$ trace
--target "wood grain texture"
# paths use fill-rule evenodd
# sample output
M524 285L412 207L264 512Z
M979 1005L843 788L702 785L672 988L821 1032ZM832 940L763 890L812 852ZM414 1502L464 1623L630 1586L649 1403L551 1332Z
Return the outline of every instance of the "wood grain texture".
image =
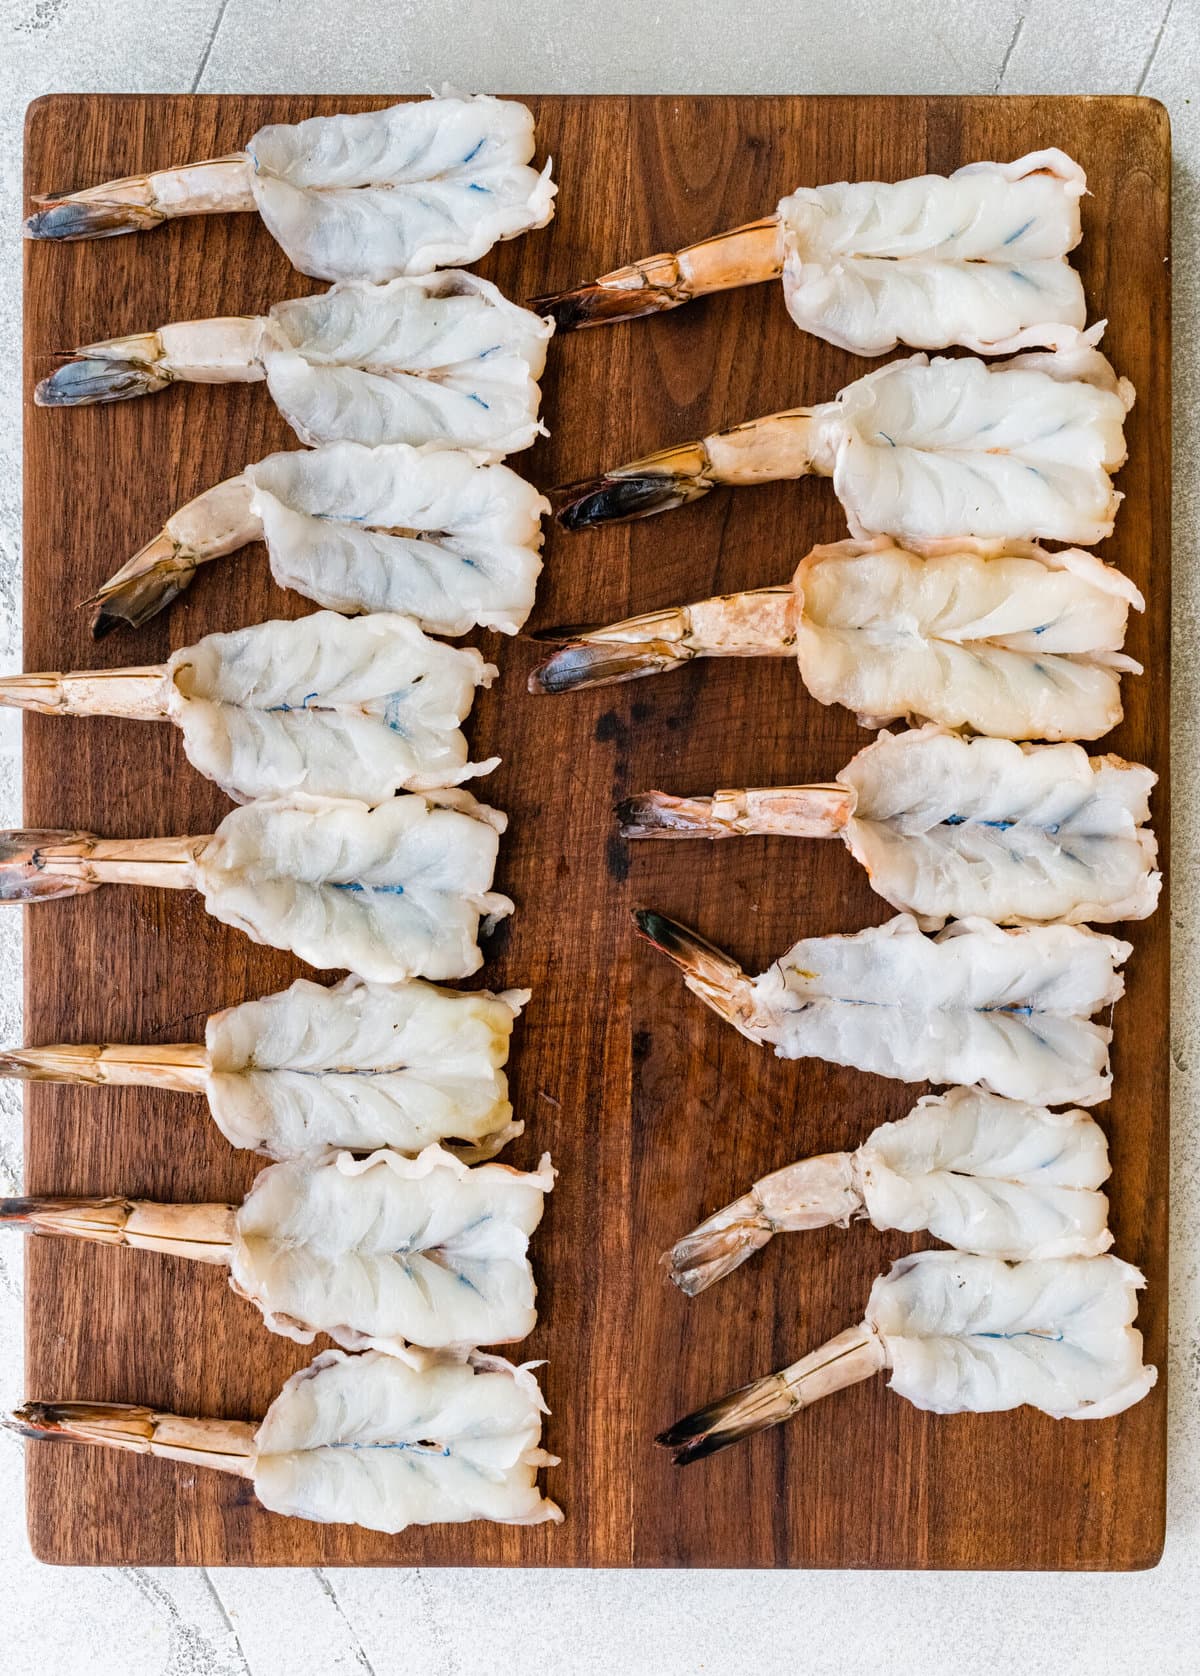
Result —
M28 1449L30 1539L42 1559L73 1563L865 1566L1131 1568L1155 1563L1164 1533L1166 1389L1114 1421L1076 1425L1029 1414L931 1419L874 1381L684 1473L650 1445L654 1432L698 1402L788 1361L859 1316L873 1276L917 1241L860 1227L781 1239L711 1292L690 1303L659 1279L658 1252L759 1175L807 1152L854 1145L919 1091L811 1062L784 1065L719 1024L651 951L631 948L627 908L641 901L683 918L757 971L800 935L851 930L889 916L842 847L756 839L721 845L619 845L609 807L628 790L828 779L867 739L848 716L807 699L790 664L710 664L628 687L541 700L524 694L535 645L482 636L503 677L478 703L471 737L505 759L485 793L512 816L497 881L519 907L491 943L485 981L535 990L514 1041L513 1098L528 1127L510 1161L526 1166L547 1146L562 1173L534 1245L542 1319L521 1353L546 1358L547 1445L564 1458L545 1481L568 1515L561 1528L454 1527L386 1536L281 1519L258 1508L249 1486L211 1474L69 1446ZM907 175L1059 143L1088 169L1081 264L1092 314L1109 318L1105 349L1138 389L1116 536L1101 551L1144 587L1150 607L1128 639L1147 674L1125 682L1127 720L1108 746L1159 771L1154 820L1166 848L1169 573L1169 137L1162 107L1142 99L830 98L531 99L562 192L552 228L497 249L479 268L519 299L762 214L798 182ZM191 496L293 438L261 388L183 389L108 409L40 412L28 398L58 349L179 318L254 311L317 286L295 275L254 216L199 220L100 244L26 246L25 646L29 669L155 662L204 633L311 608L272 585L261 548L211 568L166 618L94 648L76 603ZM761 412L829 396L868 366L793 329L777 287L760 287L553 344L544 388L549 440L512 462L545 487ZM268 1334L217 1272L140 1254L35 1240L27 1261L28 1394L146 1401L178 1411L253 1418L310 1353ZM33 910L27 926L27 1040L196 1039L209 1011L286 984L302 968L209 920L189 896L110 890ZM828 483L725 492L646 524L550 539L532 628L596 621L788 577L810 544L845 533ZM260 1161L232 1151L194 1102L152 1093L35 1087L27 1095L27 1191L219 1200L244 1193ZM1166 1340L1168 907L1133 929L1128 994L1116 1010L1116 1094L1098 1113L1111 1138L1116 1249L1148 1274L1139 1322L1161 1370ZM26 822L132 835L211 830L228 805L187 766L175 730L145 723L26 720ZM26 186L59 189L237 148L261 122L381 105L381 99L60 96L33 105L27 128Z

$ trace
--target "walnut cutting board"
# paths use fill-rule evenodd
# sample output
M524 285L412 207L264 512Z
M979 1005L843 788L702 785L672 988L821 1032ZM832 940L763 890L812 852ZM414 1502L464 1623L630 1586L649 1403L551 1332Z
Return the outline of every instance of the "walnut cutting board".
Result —
M390 1537L268 1515L239 1479L65 1444L27 1449L32 1546L43 1560L111 1564L400 1564L1135 1568L1156 1562L1164 1533L1166 1387L1112 1421L1060 1424L1036 1414L929 1418L872 1380L717 1458L680 1472L651 1444L655 1431L701 1401L781 1365L860 1318L872 1277L922 1241L861 1227L784 1238L692 1303L661 1281L659 1251L758 1176L806 1153L854 1146L920 1091L814 1062L781 1064L686 995L673 969L630 939L629 906L648 903L694 925L756 972L800 935L850 931L890 916L843 847L783 840L624 847L609 815L616 796L657 785L679 792L829 778L868 739L848 715L806 698L791 663L711 663L643 683L551 699L524 692L536 645L476 636L503 672L470 724L477 751L505 758L480 793L511 814L497 881L519 908L491 942L486 981L535 990L513 1042L514 1103L528 1130L508 1156L524 1166L549 1147L561 1174L534 1246L542 1319L521 1354L546 1358L547 1444L563 1461L544 1480L567 1514L561 1528L445 1527ZM1126 722L1104 745L1156 768L1155 823L1166 848L1169 583L1169 133L1163 108L1141 99L612 98L531 100L561 188L553 226L495 250L479 269L518 300L761 215L799 183L909 175L1060 144L1088 170L1081 266L1092 316L1109 319L1104 348L1137 388L1116 536L1102 548L1148 595L1127 643L1147 673L1125 680ZM28 669L155 663L205 633L312 608L272 585L261 547L210 567L167 617L93 647L78 601L156 530L176 506L293 438L261 387L184 388L106 409L35 411L31 387L71 345L196 316L248 313L317 287L294 273L255 215L193 221L106 243L26 246L25 646ZM552 344L543 407L551 438L511 462L546 487L758 413L829 397L868 365L796 331L772 285ZM256 1417L311 1352L268 1334L218 1271L150 1255L35 1240L27 1258L28 1395L133 1400L188 1414ZM27 1041L198 1039L208 1012L285 985L303 968L205 917L198 897L110 888L28 913ZM717 592L784 581L811 544L846 533L830 485L813 481L725 493L642 524L571 537L551 530L534 628L614 619ZM262 1161L229 1148L196 1099L40 1085L27 1092L27 1192L238 1199ZM1115 1010L1115 1097L1098 1114L1112 1141L1115 1249L1147 1273L1139 1323L1161 1371L1166 1345L1168 908L1132 930L1127 996ZM31 718L25 735L25 822L118 836L211 831L229 805L189 767L168 725ZM36 102L27 119L26 186L55 191L238 148L262 122L379 105L380 99L56 96Z

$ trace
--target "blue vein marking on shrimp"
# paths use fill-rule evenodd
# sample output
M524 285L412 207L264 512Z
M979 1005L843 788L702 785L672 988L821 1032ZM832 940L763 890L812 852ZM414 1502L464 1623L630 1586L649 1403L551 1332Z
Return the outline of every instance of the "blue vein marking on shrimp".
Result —
M384 1450L407 1451L420 1454L427 1454L447 1458L451 1455L451 1447L422 1442L395 1441L391 1442L373 1442L348 1440L325 1443L319 1446L328 1449L360 1451L365 1450Z
M887 442L890 447L895 448L896 444L893 438L886 433L880 431L876 433Z
M476 403L486 411L490 411L490 404L481 397L478 393L472 391L467 393L468 399Z
M469 183L468 190L477 193L485 195L491 195L491 189L476 182Z
M968 1336L998 1340L1009 1340L1025 1337L1031 1337L1054 1343L1064 1342L1065 1334L1060 1330L1053 1331L1046 1329L1029 1328L1012 1332L995 1332L977 1331Z
M331 881L331 888L356 894L388 894L400 896L405 894L405 887L398 883L384 883L368 885L358 881Z
M971 824L990 828L1001 831L1006 831L1023 824L1032 824L1014 819L979 819L958 814L944 816L942 823L948 826L956 826ZM1052 835L1058 834L1059 824L1041 824L1040 830Z
M419 683L415 682L407 688L396 691L388 695L384 703L383 719L388 729L408 737L407 716L404 707L410 702Z
M476 143L468 153L463 157L462 162L464 164L471 162L479 153L486 143L486 136L482 136Z
M495 344L479 352L477 358L483 360L499 352L504 348L503 344Z
M1016 229L1007 237L1003 241L1004 246L1008 246L1012 244L1022 236L1033 224L1036 218L1030 217L1026 222Z
M305 711L312 708L312 701L320 696L320 692L306 692L299 704L288 704L287 699L280 704L268 704L265 711L272 716L278 716L279 712ZM317 709L324 709L318 703Z

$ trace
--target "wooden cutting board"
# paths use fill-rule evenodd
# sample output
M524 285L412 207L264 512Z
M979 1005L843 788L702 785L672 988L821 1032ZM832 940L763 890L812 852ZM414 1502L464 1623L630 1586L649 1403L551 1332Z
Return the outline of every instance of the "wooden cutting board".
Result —
M655 1431L701 1401L784 1364L860 1316L873 1276L921 1241L860 1227L785 1238L692 1303L662 1281L656 1258L675 1238L765 1172L808 1152L855 1146L877 1122L904 1114L918 1090L813 1062L784 1065L716 1021L651 951L631 945L629 906L646 902L695 925L756 972L800 935L851 931L890 915L843 847L782 840L626 847L614 834L612 800L630 791L828 779L868 738L847 715L806 698L790 663L698 665L656 681L551 699L524 692L536 645L479 636L503 678L477 705L472 737L505 759L484 793L511 815L497 882L520 906L491 943L486 980L535 991L515 1038L513 1085L527 1131L510 1155L521 1166L549 1147L561 1174L534 1247L542 1318L522 1354L546 1358L547 1443L563 1460L545 1479L567 1514L561 1528L444 1527L389 1537L268 1515L240 1480L86 1448L29 1446L27 1460L30 1537L41 1559L69 1563L617 1565L1131 1568L1153 1565L1163 1542L1166 1390L1104 1423L1056 1423L1035 1413L929 1418L873 1380L716 1459L680 1472L651 1444ZM479 268L518 300L761 215L798 183L905 176L1059 144L1088 170L1081 265L1092 315L1109 319L1105 348L1138 390L1116 536L1102 550L1147 592L1127 645L1147 671L1125 682L1127 720L1108 746L1156 768L1155 824L1167 832L1170 419L1167 114L1141 98L534 98L531 102L561 189L552 227L497 249ZM293 438L260 387L185 388L107 409L35 411L31 387L71 345L189 317L252 312L316 286L295 274L255 216L202 219L100 244L26 245L25 647L30 670L156 662L205 633L311 609L272 585L261 548L211 567L167 617L93 647L79 601L190 497ZM759 413L829 397L868 365L796 331L775 285L725 295L654 320L576 335L553 345L544 390L549 439L514 463L545 487ZM157 1256L32 1240L27 1267L27 1386L30 1396L136 1400L185 1413L256 1417L310 1352L269 1334L218 1272ZM27 1041L199 1039L207 1013L287 984L302 967L207 919L194 896L113 889L31 910L27 930ZM708 594L784 581L811 544L845 534L829 484L811 482L715 494L685 511L587 537L550 532L534 628L614 619ZM205 1200L239 1198L261 1162L229 1148L196 1101L174 1096L38 1086L27 1095L27 1191ZM1133 928L1128 994L1116 1010L1115 1097L1098 1113L1112 1140L1115 1248L1148 1276L1139 1319L1150 1359L1166 1371L1169 909ZM26 823L128 835L211 831L229 805L186 764L176 733L166 725L30 718L25 736ZM383 103L359 99L55 96L30 108L25 155L29 190L62 189L238 148L261 123Z

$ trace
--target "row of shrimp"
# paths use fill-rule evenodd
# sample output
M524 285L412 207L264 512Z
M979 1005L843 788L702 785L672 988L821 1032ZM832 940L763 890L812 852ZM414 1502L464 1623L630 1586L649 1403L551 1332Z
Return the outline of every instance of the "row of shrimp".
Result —
M637 318L728 288L782 278L786 308L797 327L865 357L912 349L838 391L798 392L805 404L659 450L557 492L557 522L569 532L669 511L719 488L828 477L849 525L848 539L812 549L789 581L662 610L572 636L532 673L531 691L548 695L649 676L707 657L794 657L811 697L885 731L821 784L634 792L616 810L626 839L839 839L898 917L842 936L804 937L756 978L696 933L649 908L635 911L637 931L681 970L686 987L745 1036L790 1059L809 1057L947 1090L873 1130L856 1150L809 1157L766 1175L674 1243L662 1261L681 1291L695 1297L779 1235L864 1218L882 1230L926 1231L946 1246L905 1256L873 1284L860 1321L794 1363L700 1407L659 1435L680 1465L709 1455L879 1371L916 1406L939 1413L1035 1407L1055 1417L1103 1419L1139 1400L1156 1382L1134 1323L1142 1274L1109 1251L1106 1136L1088 1110L1111 1094L1107 1012L1120 997L1130 944L1094 927L1151 915L1160 893L1148 767L1084 749L1121 721L1127 616L1144 608L1137 586L1089 550L1113 532L1133 389L1104 358L1070 254L1080 240L1084 171L1052 149L1005 164L973 163L951 175L798 189L764 219L540 300L563 331Z
M35 1080L148 1087L203 1099L229 1143L270 1158L241 1204L47 1197L0 1200L0 1224L220 1266L269 1329L307 1346L321 1334L335 1345L290 1379L259 1423L183 1415L117 1403L33 1400L12 1418L20 1430L145 1452L250 1478L261 1505L278 1513L396 1533L410 1526L481 1519L524 1526L563 1518L539 1486L545 1404L533 1370L498 1353L535 1330L537 1289L527 1249L556 1176L547 1152L527 1171L494 1160L525 1127L512 1109L505 1070L511 1034L530 992L445 989L483 965L480 938L515 905L492 887L506 817L465 789L500 759L473 759L463 730L477 693L499 674L476 647L446 642L478 628L516 634L534 604L546 500L503 461L541 435L539 384L554 323L465 269L499 241L545 225L555 209L550 164L534 168L534 117L517 101L449 95L368 112L263 128L235 155L95 187L43 205L26 226L32 239L85 239L138 231L181 216L256 210L300 272L334 282L329 290L280 302L265 316L174 323L81 348L38 386L34 400L51 408L120 400L183 382L262 382L304 446L254 462L183 507L90 601L95 635L145 622L188 587L199 567L252 542L266 542L274 578L323 607L309 616L212 633L159 666L25 674L0 681L0 702L40 712L168 721L180 730L187 760L237 804L212 834L130 840L70 831L19 831L0 837L0 897L27 902L88 892L106 883L198 891L214 917L319 969L351 974L330 988L305 979L212 1016L202 1044L55 1043L0 1054L0 1073Z

